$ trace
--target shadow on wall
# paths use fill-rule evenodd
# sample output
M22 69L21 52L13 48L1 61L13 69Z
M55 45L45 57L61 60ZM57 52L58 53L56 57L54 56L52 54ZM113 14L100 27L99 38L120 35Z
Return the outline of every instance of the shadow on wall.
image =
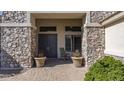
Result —
M12 58L13 53L12 55L8 54L5 50L1 49L1 54L0 67L0 74L13 74L11 73L15 74L20 73L21 69L22 71L23 69L19 63L18 61L17 63L17 59L14 58L14 55Z

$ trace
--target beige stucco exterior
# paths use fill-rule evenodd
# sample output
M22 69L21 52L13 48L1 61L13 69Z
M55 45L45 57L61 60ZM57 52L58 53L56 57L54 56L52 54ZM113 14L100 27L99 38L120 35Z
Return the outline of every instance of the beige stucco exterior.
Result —
M108 54L119 56L120 56L124 57L124 38L123 40L124 36L124 19L121 19L117 21L112 23L112 24L107 26L105 29L105 53Z

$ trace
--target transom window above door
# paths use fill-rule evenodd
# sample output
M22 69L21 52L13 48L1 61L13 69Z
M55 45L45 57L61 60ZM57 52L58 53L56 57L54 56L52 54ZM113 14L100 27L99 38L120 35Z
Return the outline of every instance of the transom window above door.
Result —
M41 26L40 28L40 32L45 32L52 31L52 32L56 31L56 26Z
M75 32L81 32L81 27L79 26L65 26L65 31L68 32L70 31Z

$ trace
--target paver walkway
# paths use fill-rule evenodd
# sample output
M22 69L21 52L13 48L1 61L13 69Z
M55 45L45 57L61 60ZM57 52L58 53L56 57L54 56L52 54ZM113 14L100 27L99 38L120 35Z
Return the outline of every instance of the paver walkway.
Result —
M76 68L70 61L66 61L66 62L58 60L49 60L48 62L47 60L45 67L39 68L32 68L23 73L19 74L16 75L12 77L2 78L0 80L10 80L14 81L12 80L17 81L15 80L19 81L17 80L22 81L22 80L25 81L23 80L30 81L35 81L33 80L40 81L45 81L43 80L48 81L68 81L77 80L75 81L79 80L77 81L83 80L85 73L88 70L84 67Z

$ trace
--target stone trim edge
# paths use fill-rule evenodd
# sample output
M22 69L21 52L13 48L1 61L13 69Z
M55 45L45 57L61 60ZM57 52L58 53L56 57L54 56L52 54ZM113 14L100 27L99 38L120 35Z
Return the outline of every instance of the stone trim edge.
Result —
M101 24L97 23L88 23L84 24L84 27L103 27Z
M30 23L0 23L0 27L32 27Z
M37 27L36 26L32 26L29 22L28 24L26 23L0 23L0 27L29 27L35 30L37 30Z

